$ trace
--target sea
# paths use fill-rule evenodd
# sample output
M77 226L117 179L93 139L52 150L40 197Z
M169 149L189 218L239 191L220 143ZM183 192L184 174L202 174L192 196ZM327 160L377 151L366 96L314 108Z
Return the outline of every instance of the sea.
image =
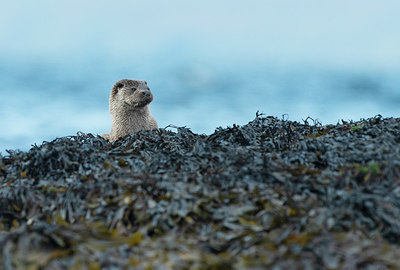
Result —
M115 81L124 78L146 79L155 97L150 107L161 128L170 125L187 127L197 133L211 134L218 127L226 127L235 124L243 125L254 119L257 112L285 119L302 122L309 117L325 124L335 124L341 121L355 120L381 115L385 117L400 117L400 82L398 74L353 72L337 70L271 66L267 65L247 66L236 65L221 67L209 64L180 63L174 66L159 66L155 63L143 67L140 63L122 67L115 63L106 62L94 65L70 66L58 66L57 64L15 63L0 64L1 99L0 104L1 131L0 138L0 150L13 149L27 150L34 144L40 144L44 141L50 141L58 137L74 135L78 132L101 134L109 132L111 121L108 110L108 99L110 90Z

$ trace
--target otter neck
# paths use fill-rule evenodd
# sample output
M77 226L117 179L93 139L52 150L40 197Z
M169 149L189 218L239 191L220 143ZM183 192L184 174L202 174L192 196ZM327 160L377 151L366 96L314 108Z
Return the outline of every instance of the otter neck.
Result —
M114 108L116 109L110 108L112 123L112 129L119 134L124 136L141 130L147 128L144 126L142 126L138 123L145 123L150 114L149 106L147 105L143 107L129 108Z

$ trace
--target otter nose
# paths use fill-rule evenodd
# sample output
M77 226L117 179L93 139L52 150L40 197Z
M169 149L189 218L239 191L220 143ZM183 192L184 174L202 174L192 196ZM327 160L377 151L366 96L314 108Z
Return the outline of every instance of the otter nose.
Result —
M150 91L144 91L141 93L145 96L149 97L151 95Z

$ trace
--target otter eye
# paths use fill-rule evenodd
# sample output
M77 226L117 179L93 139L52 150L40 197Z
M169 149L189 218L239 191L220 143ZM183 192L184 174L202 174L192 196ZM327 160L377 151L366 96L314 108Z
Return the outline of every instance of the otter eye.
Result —
M121 83L118 83L117 86L117 88L121 88L125 86Z
M134 87L131 88L132 91L136 91L138 89Z

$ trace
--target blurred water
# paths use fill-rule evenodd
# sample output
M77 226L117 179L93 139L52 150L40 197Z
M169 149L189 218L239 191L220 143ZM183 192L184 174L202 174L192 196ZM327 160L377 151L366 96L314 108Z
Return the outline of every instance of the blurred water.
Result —
M4 4L0 12L0 123L0 153L5 154L5 149L29 149L32 144L62 136L73 135L78 131L97 134L109 133L111 122L108 111L108 94L114 82L123 78L146 79L155 96L151 109L161 128L171 124L188 127L198 133L212 133L216 127L247 123L255 117L256 111L279 117L286 113L290 120L300 121L308 117L317 118L324 124L351 119L356 120L380 114L386 117L398 117L400 100L400 35L398 31L400 2L388 1L383 4L372 1L355 1L350 3L343 0L321 3L315 0L307 0L297 3L286 1L253 1L249 4L233 1L205 1L191 4L177 0L156 4L148 2L122 0L111 3L106 1L56 2L45 0L35 3L25 0Z
M138 68L133 65L122 68L115 63L102 63L93 68L50 65L0 65L1 96L0 111L2 118L2 134L0 138L0 149L28 149L31 144L53 139L60 136L73 135L78 131L100 134L109 132L110 118L108 112L108 94L114 82L121 78L147 79L155 97L150 109L162 127L171 124L190 127L194 132L210 134L216 127L237 124L244 124L253 119L257 110L269 115L280 117L284 114L288 114L289 119L299 121L308 117L317 118L324 123L335 123L341 119L354 120L379 114L386 116L398 116L400 99L399 80L398 74L357 73L315 69L316 68L292 69L269 66L218 67L208 64L195 64L191 62L157 69Z

